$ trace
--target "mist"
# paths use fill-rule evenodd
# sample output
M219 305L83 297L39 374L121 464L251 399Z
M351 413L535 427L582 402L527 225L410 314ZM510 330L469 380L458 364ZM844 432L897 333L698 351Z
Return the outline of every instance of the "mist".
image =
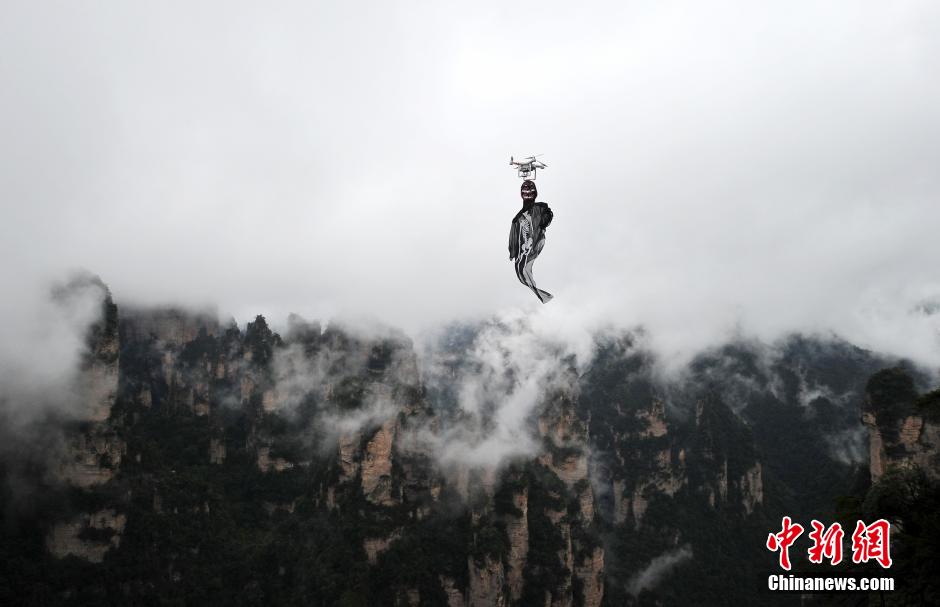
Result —
M459 465L494 470L513 460L535 456L541 448L535 429L534 419L555 394L577 395L577 378L593 360L594 348L590 333L570 334L553 330L554 326L536 323L517 310L506 310L472 330L474 334L467 348L456 351L456 360L450 359L446 348L432 340L424 344L419 359L423 382L431 392L449 396L431 399L445 418L442 431L426 435L438 460L445 466Z
M92 324L101 320L104 300L108 295L107 287L90 275L79 273L57 283L49 283L28 308L23 306L28 300L13 297L6 300L6 305L16 310L16 322L0 323L0 414L6 423L20 429L21 424L49 414L63 414L69 417L80 417L85 411L87 394L82 390L79 375L80 357L88 352L88 332Z
M650 590L654 588L673 571L673 569L683 562L692 558L693 554L691 546L687 544L670 551L667 551L656 557L643 569L630 579L628 586L629 592L636 597L644 590Z
M102 276L120 304L214 306L242 323L260 313L276 321L295 311L309 318L369 317L418 335L455 319L484 319L508 310L566 336L599 326L641 327L660 359L680 366L698 351L737 333L770 342L789 331L833 332L858 345L940 367L939 249L934 245L940 192L940 8L927 1L769 4L667 2L440 5L327 6L288 1L275 9L238 3L80 6L63 2L7 2L0 28L0 128L5 136L0 151L0 278L6 286L3 366L59 376L74 354L74 335L48 336L47 286L76 266ZM550 166L538 176L539 193L556 213L534 276L556 299L544 307L515 279L506 248L509 222L521 202L508 157L539 153Z

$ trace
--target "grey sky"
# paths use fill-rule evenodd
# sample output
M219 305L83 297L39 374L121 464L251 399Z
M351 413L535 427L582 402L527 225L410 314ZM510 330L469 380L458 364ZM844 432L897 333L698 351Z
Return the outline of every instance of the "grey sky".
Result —
M45 284L77 266L99 273L121 302L213 304L242 321L259 312L281 320L290 310L312 317L367 314L412 331L442 320L515 308L539 309L533 294L517 283L506 253L509 221L519 205L519 181L507 165L508 156L542 153L550 167L537 178L541 198L551 204L556 218L534 272L538 283L557 297L538 313L564 330L606 322L649 326L652 341L668 352L689 351L735 329L770 337L787 330L835 330L860 344L910 355L939 366L938 317L910 313L917 304L940 296L940 10L934 2L737 2L248 3L242 2L4 2L0 22L0 276L4 283L3 313L28 327ZM8 356L29 331L4 329Z

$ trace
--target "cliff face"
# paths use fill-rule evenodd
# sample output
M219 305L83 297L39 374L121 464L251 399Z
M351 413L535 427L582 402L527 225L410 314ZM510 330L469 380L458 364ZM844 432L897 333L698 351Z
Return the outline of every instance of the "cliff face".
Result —
M42 545L52 555L50 580L89 579L88 588L60 587L60 592L118 593L84 574L104 570L117 577L121 601L134 602L156 591L190 597L212 582L217 601L256 600L318 604L397 604L599 606L662 600L668 605L688 598L681 585L667 584L633 595L629 582L658 556L688 545L695 557L682 573L699 587L714 590L713 567L727 567L730 553L745 576L764 555L763 537L797 490L789 480L794 464L781 444L795 435L825 469L841 469L831 445L816 431L854 438L858 413L846 414L864 356L844 367L830 351L801 345L768 363L751 348L737 347L701 358L683 379L670 384L657 378L652 358L627 336L598 340L595 360L578 367L571 358L535 349L536 372L515 366L490 375L483 366L508 354L491 347L480 357L480 332L458 331L432 371L421 367L410 339L392 330L361 331L291 318L282 337L260 316L242 328L204 316L165 309L120 314L111 306L91 338L83 370L99 388L85 392L95 414L66 429L66 455L53 471L68 484L70 508L40 523ZM930 463L937 436L936 422L914 410L891 420L878 413L881 401L873 396L869 423L877 432L881 465L902 459ZM509 443L485 442L507 428L500 415L513 414ZM456 385L471 395L477 409L457 406ZM508 411L499 407L523 394L530 408ZM463 441L472 458L453 457L453 441ZM509 453L490 457L481 444Z
M91 347L92 358L120 366L119 380L106 412L69 435L67 459L57 468L60 478L82 491L96 508L58 519L47 527L45 546L56 558L74 557L98 564L136 561L157 533L156 559L164 562L156 579L169 584L199 583L189 572L201 568L201 546L231 542L235 535L215 536L212 521L228 521L243 530L261 527L286 552L323 534L312 532L282 536L292 526L346 528L358 537L358 550L346 552L349 536L326 540L331 552L388 582L374 591L411 605L436 595L452 605L507 605L537 600L552 605L599 605L603 597L604 551L596 537L593 489L588 477L589 443L586 420L578 416L576 391L551 389L529 428L545 444L541 452L505 466L467 465L440 467L436 460L445 424L427 398L410 341L395 332L365 337L335 326L326 330L293 316L285 339L272 331L261 316L241 330L176 310L135 310L112 323ZM196 552L188 552L162 531L141 529L154 524L187 531ZM417 570L412 550L415 544L438 555ZM349 592L372 593L370 581ZM297 570L298 564L281 564L282 575ZM142 589L155 580L127 580Z
M93 563L101 563L109 550L120 546L121 535L126 525L126 516L111 510L102 510L88 514L83 514L70 521L55 524L49 532L46 542L47 548L52 555L58 558L73 556L81 558Z
M126 444L121 432L121 420L111 417L118 396L120 348L117 308L107 287L97 277L81 276L58 290L55 297L68 299L75 291L90 290L99 292L101 301L97 316L88 329L75 384L76 401L72 410L75 419L64 422L63 439L51 462L49 474L60 483L86 491L110 483L118 472L126 453ZM112 508L96 511L85 511L73 516L71 520L55 523L47 534L45 543L51 553L60 558L70 555L100 563L108 551L119 546L127 516Z
M935 392L921 397L917 393L912 376L900 367L884 370L874 375L868 383L862 414L862 420L868 430L870 449L869 473L873 482L878 481L890 467L918 467L934 480L940 478L940 419L936 414L940 400Z
M596 444L594 477L604 483L606 496L601 511L615 525L642 526L651 502L673 498L681 494L712 510L732 509L749 516L763 501L762 466L753 447L753 439L741 422L727 406L713 397L697 397L686 412L669 419L664 401L651 381L651 374L641 352L626 356L622 350L619 354L609 353L591 371L598 376L590 380L582 404L593 413L591 435Z
M95 319L86 331L85 343L75 384L75 393L79 401L73 409L79 419L92 422L103 422L107 420L117 397L119 373L119 344L117 307L108 288L99 278L92 276L79 276L54 291L54 298L67 306L70 299L81 297L80 293L93 294L90 299L100 301Z
M709 572L734 569L742 580L772 566L762 551L767 529L777 526L783 514L799 519L820 518L831 514L837 498L850 492L857 467L866 464L867 446L857 412L868 376L883 363L878 357L836 340L827 341L795 336L771 345L752 342L733 342L703 353L677 376L665 377L657 370L657 361L629 336L599 336L594 360L580 381L579 416L589 420L590 459L588 476L595 488L595 512L605 529L605 604L633 604L647 600L677 605L696 600L678 584L670 584L668 579L694 580L701 597L713 591L732 601L746 604L761 600L742 588L732 599L726 585L718 584ZM693 556L646 586L644 570L654 567L658 555L669 556L686 551Z
M113 479L125 454L126 444L117 431L109 423L97 422L90 425L87 430L74 432L68 436L56 467L53 471L57 478L77 487L88 488L103 484Z
M488 606L501 607L506 605L505 585L506 581L503 564L497 560L490 557L485 557L483 563L478 565L473 558L468 560L469 578L469 585L467 605L471 607L481 607Z
M861 405L862 418L868 430L871 453L868 472L871 482L843 501L843 518L849 521L858 520L870 521L884 519L891 523L890 541L892 561L891 571L906 578L906 583L888 598L888 605L940 604L940 583L935 573L936 563L940 561L940 444L938 433L940 426L940 388L920 395L916 381L917 372L908 365L881 370L868 381L865 399Z
M123 320L123 340L134 342L145 342L153 339L163 344L176 348L180 348L197 339L202 331L209 336L219 335L222 330L216 315L211 312L191 312L173 308L122 308L121 316Z

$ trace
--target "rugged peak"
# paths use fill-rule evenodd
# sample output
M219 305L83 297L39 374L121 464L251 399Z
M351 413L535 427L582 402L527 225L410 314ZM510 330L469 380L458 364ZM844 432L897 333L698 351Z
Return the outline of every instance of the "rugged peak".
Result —
M122 304L121 325L122 338L135 341L145 341L153 338L164 344L179 347L194 340L203 328L209 336L218 335L221 331L217 314L212 310L198 310L192 311L177 307L133 307Z
M862 408L862 420L869 430L870 461L869 469L872 480L876 481L893 466L919 466L932 476L937 476L940 462L940 422L935 412L940 398L937 391L922 396L918 395L912 375L904 368L897 367L879 371L870 379L866 388L866 398Z
M315 342L319 339L322 332L321 326L318 321L309 321L297 314L292 313L288 316L287 325L286 342L305 343Z
M910 412L917 394L913 377L903 367L895 367L879 371L871 377L866 386L866 410L886 419L893 416Z
M245 345L248 351L246 354L253 362L260 365L264 365L271 360L274 348L281 345L282 341L279 335L270 329L265 319L262 315L257 315L254 321L247 324L245 335Z

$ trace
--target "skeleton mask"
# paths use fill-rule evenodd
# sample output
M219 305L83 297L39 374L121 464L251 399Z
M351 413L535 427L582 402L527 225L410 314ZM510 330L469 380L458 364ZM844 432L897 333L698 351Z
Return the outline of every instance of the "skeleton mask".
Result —
M522 183L521 190L521 196L524 202L535 202L537 195L537 190L534 182L530 180L527 180Z

